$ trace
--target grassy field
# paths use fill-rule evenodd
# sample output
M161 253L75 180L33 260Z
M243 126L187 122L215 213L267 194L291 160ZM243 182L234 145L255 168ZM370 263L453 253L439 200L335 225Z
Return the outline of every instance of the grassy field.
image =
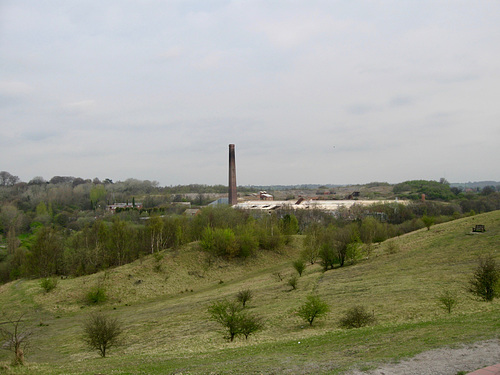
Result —
M161 374L314 373L339 374L351 368L370 369L381 363L401 360L426 350L500 337L500 301L489 303L476 300L466 292L467 282L482 254L491 253L500 261L500 210L438 225L375 245L363 260L354 265L324 272L319 265L309 265L293 291L285 281L295 273L290 263L298 257L301 247L300 235L280 253L263 252L248 261L208 261L194 244L176 252L165 251L162 258L149 256L128 265L91 276L60 280L55 290L45 294L38 280L21 280L0 286L0 309L12 317L27 311L25 324L34 328L32 350L26 354L28 366L13 368L8 366L11 353L0 351L0 373L25 374L31 373L50 374ZM233 298L238 291L249 288L255 293L248 309L265 320L265 329L247 340L238 338L232 343L225 341L218 325L208 319L207 307L217 298ZM82 340L82 322L89 313L96 310L107 312L121 321L125 330L123 345L112 349L104 360L86 349ZM296 316L295 311L312 292L329 303L330 313L310 327ZM378 323L370 327L348 330L338 328L338 321L347 309L360 303L374 313ZM109 300L100 306L89 306L84 302L86 293L98 284L106 288ZM437 305L437 295L449 289L460 301L450 315ZM471 226L484 223L488 232L471 235Z

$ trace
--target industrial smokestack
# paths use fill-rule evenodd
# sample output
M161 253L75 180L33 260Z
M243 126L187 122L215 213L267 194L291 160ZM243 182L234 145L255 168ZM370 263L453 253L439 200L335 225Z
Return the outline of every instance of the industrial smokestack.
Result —
M237 205L237 198L236 177L235 154L235 144L229 144L229 178L228 201L229 205Z

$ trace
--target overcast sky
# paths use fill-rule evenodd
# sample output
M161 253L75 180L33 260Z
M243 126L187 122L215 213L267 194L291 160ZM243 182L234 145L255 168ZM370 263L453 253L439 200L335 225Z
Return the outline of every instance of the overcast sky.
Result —
M118 180L133 178L158 181L162 185L190 184L228 184L228 144L235 143L238 185L322 183L326 184L365 183L373 181L400 182L413 179L446 180L457 182L500 179L500 1L395 1L269 0L265 1L195 0L162 1L98 0L0 0L0 168L27 181L38 175L48 180L55 175Z

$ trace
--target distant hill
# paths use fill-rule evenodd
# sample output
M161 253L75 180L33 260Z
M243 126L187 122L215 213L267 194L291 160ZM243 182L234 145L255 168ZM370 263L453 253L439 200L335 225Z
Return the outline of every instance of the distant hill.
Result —
M475 188L479 188L481 189L487 186L493 186L495 187L500 186L500 181L482 181L472 182L468 181L470 182L465 182L457 183L459 182L450 183L450 187L455 187L470 188L474 189Z

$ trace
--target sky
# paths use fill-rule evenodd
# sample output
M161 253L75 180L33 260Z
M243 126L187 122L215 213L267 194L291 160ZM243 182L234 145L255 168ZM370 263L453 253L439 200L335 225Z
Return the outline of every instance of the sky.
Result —
M443 177L452 182L500 180L500 1L302 0L170 0L43 0L0 0L0 168L27 182L34 177L72 176L122 181L128 178L156 181L162 186L185 184L228 184L228 144L235 144L238 185L359 184L376 181L394 183L415 179L438 180Z

